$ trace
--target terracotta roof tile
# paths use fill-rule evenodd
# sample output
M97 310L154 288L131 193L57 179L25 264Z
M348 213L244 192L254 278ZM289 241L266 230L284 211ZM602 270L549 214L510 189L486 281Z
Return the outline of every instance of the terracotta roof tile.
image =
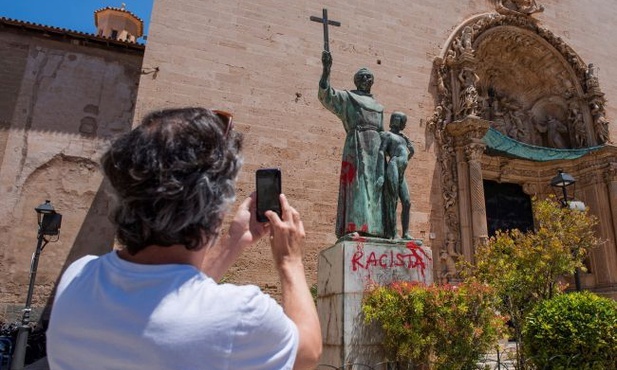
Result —
M88 40L98 44L105 43L109 45L131 47L135 47L139 49L143 49L145 44L134 42L117 40L89 33L51 26L25 21L8 18L4 17L0 17L0 29L8 27L27 31L52 34L56 36L60 35L82 40Z

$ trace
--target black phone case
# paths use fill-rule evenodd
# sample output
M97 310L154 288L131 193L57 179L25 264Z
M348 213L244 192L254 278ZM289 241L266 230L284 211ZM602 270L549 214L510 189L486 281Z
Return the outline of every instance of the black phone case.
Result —
M259 222L267 222L268 220L264 213L268 210L271 210L277 213L281 218L281 208L279 198L282 189L281 186L281 171L277 168L266 168L256 170L257 207L256 215Z

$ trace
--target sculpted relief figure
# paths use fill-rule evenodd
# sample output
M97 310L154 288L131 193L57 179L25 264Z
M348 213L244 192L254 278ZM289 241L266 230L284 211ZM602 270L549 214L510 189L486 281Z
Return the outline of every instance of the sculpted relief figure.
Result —
M384 211L383 219L384 225L384 236L392 239L396 237L396 221L397 200L400 199L402 208L401 215L402 239L413 239L409 233L409 222L411 201L407 183L404 176L409 161L415 152L412 143L402 132L406 125L407 117L404 113L399 112L395 112L391 114L390 125L390 132L384 132L381 134L382 138L382 143L379 152L380 158L380 162L384 163L387 157L387 164L385 168L385 180L383 197ZM381 184L384 180L381 175L378 180Z
M575 105L571 105L570 110L569 117L570 127L572 127L573 131L574 146L577 148L583 148L588 146L587 139L586 129L582 113L580 109Z
M494 0L497 12L504 15L529 15L540 12L544 12L544 7L537 4L535 0Z
M457 270L456 265L461 255L456 249L456 241L452 233L448 233L446 242L445 246L441 249L440 254L440 278L442 283L447 283L452 280L456 278L458 273Z
M541 122L536 125L538 132L545 135L547 148L548 147L560 149L564 149L568 148L567 144L563 137L563 135L568 133L567 127L563 123L553 116L548 115L545 122Z
M454 40L453 44L453 48L457 50L460 55L465 54L472 54L473 52L472 42L473 34L473 28L470 26L465 26L461 32L461 35Z
M599 87L599 83L597 73L597 69L592 62L588 66L586 73L586 84L588 89L596 88Z
M340 179L336 227L336 234L339 239L347 234L356 233L363 235L382 237L384 235L382 217L382 184L378 183L379 166L384 166L379 160L378 154L381 144L380 134L383 130L383 106L376 101L370 92L374 79L373 74L366 68L361 69L354 75L355 90L337 90L330 86L329 78L331 73L332 59L330 52L323 50L322 57L323 72L319 84L318 98L324 107L336 115L341 121L346 132L346 137L343 150Z
M605 117L603 111L602 103L597 101L592 101L589 105L597 140L599 144L603 144L609 141L609 133L608 128L609 122Z
M479 81L479 77L471 68L463 68L460 72L458 77L462 87L459 96L459 116L464 117L471 115L478 115L479 100L478 102L479 96L475 84Z

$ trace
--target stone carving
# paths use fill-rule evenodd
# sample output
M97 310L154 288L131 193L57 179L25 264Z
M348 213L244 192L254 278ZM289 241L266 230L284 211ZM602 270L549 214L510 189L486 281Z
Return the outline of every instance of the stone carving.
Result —
M479 108L479 96L476 88L476 84L479 80L478 76L470 67L464 67L459 73L458 77L462 87L459 97L459 101L460 107L458 111L458 117L465 117L471 115L477 115Z
M469 26L465 26L461 34L461 38L462 50L464 52L472 52L473 49L472 46L473 29Z
M457 250L457 246L456 241L452 233L448 233L447 239L445 245L440 252L440 272L439 276L440 280L444 284L456 279L458 275L456 264L461 256L461 252Z
M469 173L459 174L458 160L466 159L463 143L467 138L454 135L445 128L455 125L473 113L489 121L492 126L513 139L533 145L543 145L555 148L587 147L608 141L608 122L605 117L604 98L597 83L597 67L586 65L566 42L529 16L544 9L534 1L494 0L497 12L476 17L461 27L441 56L434 61L434 90L435 110L427 120L427 130L434 137L442 190L445 230L456 235L463 235L460 210L467 207L459 194L458 181L471 181L470 166L465 170ZM458 240L466 249L470 240ZM481 166L492 159L484 155Z
M366 68L361 69L354 75L354 82L357 89L352 91L342 90L337 90L330 86L329 78L332 64L332 55L327 51L323 51L322 56L323 71L319 84L318 98L324 107L336 115L342 122L346 132L346 137L344 146L340 178L336 227L336 235L340 238L347 234L354 233L380 237L384 236L382 217L382 187L377 180L380 163L378 154L381 144L380 132L383 131L383 108L374 98L370 92L374 79L373 74Z
M591 101L589 106L592 117L593 124L596 135L597 140L601 145L609 141L609 136L608 127L609 123L604 116L603 99L595 99Z
M587 137L587 132L582 112L581 111L577 104L571 104L570 107L569 117L568 118L572 133L573 144L575 148L583 148L588 146Z
M489 105L485 118L492 122L492 127L493 127L505 135L519 141L526 142L530 139L529 133L525 123L527 120L527 114L522 111L522 106L513 99L506 98L508 97L495 95L494 97L488 99Z
M590 63L587 70L585 75L586 77L586 86L588 90L592 90L599 87L599 83L597 74L597 70L593 63Z
M604 170L604 180L608 185L609 183L617 181L617 163L613 162L609 163L608 168Z
M540 12L544 12L544 7L537 4L535 0L492 0L495 4L497 12L504 15L529 15Z
M452 50L456 52L450 56L453 57L458 51L458 55L463 56L473 56L473 49L472 42L474 34L474 29L470 26L465 26L461 32L461 35L456 38L453 42Z
M547 147L557 148L558 149L564 149L569 148L564 139L563 135L568 133L567 127L563 123L553 116L549 115L544 122L537 122L536 127L537 131L544 136Z
M384 236L392 239L396 237L396 221L397 200L400 199L402 208L401 213L402 239L413 239L409 233L409 222L411 202L407 183L404 176L405 171L409 160L414 154L414 148L411 142L402 132L406 125L407 117L404 113L399 112L395 112L391 114L390 125L390 132L384 132L381 134L382 140L380 151L380 162L384 162L387 158L387 164L385 170L385 179L383 199L384 209L383 221L384 223ZM377 182L384 183L384 177L381 175Z

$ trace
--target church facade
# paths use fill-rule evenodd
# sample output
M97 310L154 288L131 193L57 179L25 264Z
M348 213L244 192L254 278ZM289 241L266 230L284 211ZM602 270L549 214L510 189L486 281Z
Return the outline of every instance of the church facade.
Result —
M341 122L322 107L317 98L324 38L322 25L309 19L327 9L330 18L341 25L329 27L329 45L333 60L330 84L339 89L353 89L353 74L361 67L368 67L376 77L371 93L385 108L385 122L395 110L408 115L406 131L416 150L405 172L411 195L411 233L433 249L435 275L445 281L456 275L449 260L439 260L440 254L473 260L475 248L508 220L534 219L524 207L532 197L544 198L553 192L550 183L560 169L576 179L575 190L569 187L569 196L583 202L600 220L597 236L606 242L593 251L581 279L582 287L617 299L617 152L614 147L617 92L617 41L611 37L613 20L617 17L617 5L611 0L573 1L456 0L436 2L380 1L326 2L267 0L256 2L238 1L156 0L142 66L139 87L132 98L131 119L134 125L150 110L176 106L202 106L234 112L235 129L245 134L245 160L238 184L239 200L253 192L255 170L262 167L281 167L283 174L283 191L301 214L307 231L306 263L310 281L315 283L318 253L337 242L334 230L344 132ZM85 253L99 253L112 247L113 239L92 237L92 231L105 222L101 216L108 206L99 174L80 184L92 195L81 203L77 220L64 222L59 248L44 250L39 267L43 272L40 284L52 287L62 266ZM244 254L228 273L230 281L255 284L277 296L277 275L271 274L269 248L264 240ZM8 269L3 280L28 273L27 259L36 240L21 227L19 234L7 224L3 230L21 246L3 245L1 264ZM50 181L45 195L67 219L74 210L71 190L61 178L44 175L36 181ZM11 206L20 216L11 222L20 224L35 213L31 209L45 199L18 186L10 193L1 194L10 194ZM15 175L5 175L7 158L19 162L23 147L5 144L2 168L3 189L10 188ZM90 137L73 156L88 159L95 170L100 147ZM59 147L37 166L51 172L58 164ZM505 198L515 215L499 214L492 204ZM20 303L23 295L17 286L11 286L13 303ZM5 124L11 132L18 124L14 117ZM53 132L29 128L38 135L53 135ZM104 239L104 246L93 242Z
M608 241L591 253L588 272L581 274L582 287L617 298L617 200L615 190L615 148L610 144L615 106L610 105L617 93L612 50L616 42L607 38L617 7L610 2L477 0L444 2L434 5L398 1L341 3L324 2L330 19L341 25L330 25L328 42L333 59L331 86L341 89L354 89L352 76L359 67L368 67L376 77L371 93L385 108L385 122L393 111L402 111L409 117L406 130L416 149L405 174L411 193L411 233L433 249L435 276L447 280L456 274L447 267L452 261L437 259L440 255L473 260L476 245L485 241L507 219L534 219L529 210L512 215L496 214L491 203L512 189L518 194L507 207L516 210L533 197L544 198L554 193L550 183L560 169L577 179L568 196L584 203L601 221L597 228L599 238ZM135 118L150 110L169 105L203 105L235 112L238 129L246 134L246 162L240 181L240 197L248 195L253 188L252 174L258 167L281 166L284 190L300 211L306 223L310 273L315 273L314 256L337 240L333 232L344 130L340 122L321 107L316 97L323 45L322 25L309 19L322 17L322 10L310 2L212 2L206 8L197 1L185 0L182 7L160 0L156 3L144 65L161 69L158 77L141 79ZM265 244L245 255L230 274L243 282L257 281L269 287L276 278L264 276L251 266L268 266L268 256L262 254Z

